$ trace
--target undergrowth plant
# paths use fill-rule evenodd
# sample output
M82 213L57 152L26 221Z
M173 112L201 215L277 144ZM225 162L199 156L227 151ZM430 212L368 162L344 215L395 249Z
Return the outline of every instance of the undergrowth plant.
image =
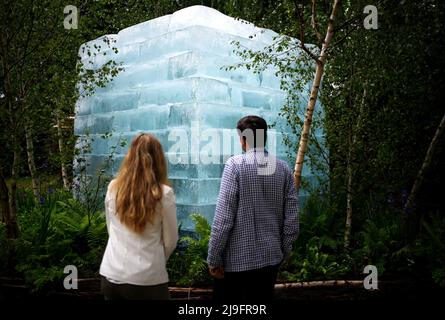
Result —
M199 285L209 285L211 282L211 278L208 271L208 266L206 261L211 228L206 218L200 214L194 213L189 217L195 222L195 233L183 236L180 238L178 247L169 259L168 266L168 271L172 282L180 286L185 286L189 287Z

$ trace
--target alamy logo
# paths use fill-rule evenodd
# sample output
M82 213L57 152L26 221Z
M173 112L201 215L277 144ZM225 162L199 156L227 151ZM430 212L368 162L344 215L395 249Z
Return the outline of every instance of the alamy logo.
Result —
M364 9L363 13L367 15L364 20L364 28L368 30L370 29L374 29L374 30L378 29L378 11L376 6L372 5L366 5Z
M170 130L168 137L168 141L173 143L168 150L167 155L168 161L172 164L201 164L205 165L212 164L224 164L234 154L241 154L240 138L245 138L249 146L258 145L265 146L265 131L259 128L255 132L249 128L242 131L235 129L226 129L218 130L211 128L200 129L198 122L192 121L190 130L181 128L177 128ZM255 157L247 157L247 164L257 163L257 171L259 175L273 175L276 169L276 162L274 157L263 156L259 154ZM267 150L270 155L276 155L277 146L276 135L272 135L268 141L268 145ZM243 159L239 158L240 162Z
M68 30L71 29L78 29L78 10L76 6L71 5L67 5L66 7L65 5L63 12L66 16L63 22L64 28Z
M368 274L365 278L363 282L364 288L368 290L377 290L378 288L378 272L376 266L372 265L367 265L364 269L363 274Z
M64 269L64 274L68 274L65 278L63 282L64 288L68 290L74 289L78 289L78 271L76 266L72 265L66 265Z

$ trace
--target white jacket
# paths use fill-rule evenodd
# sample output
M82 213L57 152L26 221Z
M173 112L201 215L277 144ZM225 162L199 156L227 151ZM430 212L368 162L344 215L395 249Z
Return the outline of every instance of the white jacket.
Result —
M168 282L168 276L166 268L166 263L169 257L174 250L178 240L178 231L176 213L175 196L172 188L163 184L163 196L153 223L147 223L145 230L142 234L137 234L121 223L119 218L116 214L116 192L111 187L114 182L114 180L109 184L105 200L105 211L109 238L100 268L100 274L115 283L125 283L137 285L155 285Z

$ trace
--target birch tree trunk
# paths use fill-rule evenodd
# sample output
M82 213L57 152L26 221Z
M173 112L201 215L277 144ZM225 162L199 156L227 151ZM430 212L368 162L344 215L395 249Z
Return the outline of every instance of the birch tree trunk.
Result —
M11 191L9 195L9 222L7 225L8 238L14 239L18 236L17 213L17 182L19 166L19 159L20 155L17 144L15 144L15 149L13 155L13 161L11 179ZM14 143L18 143L14 137Z
M70 189L70 185L68 177L68 171L66 167L65 158L64 146L63 139L63 134L62 132L60 119L58 115L56 114L57 135L60 157L61 171L64 188L69 190Z
M10 82L8 76L4 76L3 82L4 88L4 94L7 101L10 128L11 132L11 140L13 149L13 160L11 176L11 189L9 190L2 171L0 179L5 183L1 186L2 190L2 197L7 198L8 203L8 207L6 210L6 203L1 205L5 205L5 209L6 214L5 217L7 236L10 239L16 239L18 236L17 213L17 202L16 198L17 194L17 182L19 165L20 147L16 134L17 123L15 120L15 110L13 102L13 98L10 92ZM3 70L7 70L8 66L4 46L5 41L3 33L0 33L0 43L2 63Z
M0 32L0 55L3 72L1 75L3 79L3 92L8 108L9 122L11 133L11 139L14 150L13 155L13 165L11 187L11 193L6 184L5 177L2 169L0 173L1 193L1 203L5 216L4 216L7 232L7 237L11 239L17 238L18 234L16 200L17 185L16 184L19 156L17 140L15 134L15 126L14 113L13 96L10 89L11 88L8 74L4 72L9 69L7 46L8 32Z
M424 181L425 175L431 165L434 153L438 143L443 133L445 126L445 114L444 114L432 140L431 141L422 165L417 175L405 205L404 211L406 212L411 209L413 205L419 191Z
M26 123L25 130L26 147L27 155L27 160L32 182L32 186L35 200L37 202L39 201L40 193L38 180L36 166L35 167L34 148L33 139L30 125Z
M6 183L6 180L3 173L3 169L0 164L0 206L1 218L1 222L8 224L10 219L9 197L9 190Z
M294 171L294 180L296 189L298 193L301 183L301 175L304 161L304 157L306 152L310 130L312 122L313 114L322 77L327 56L327 50L334 34L334 24L338 9L340 0L334 0L331 14L329 19L327 31L317 63L315 74L307 107L299 144L299 147L296 159Z
M357 138L357 131L359 130L364 111L365 101L367 94L367 82L365 82L365 86L360 106L359 112L355 126L351 131L349 137L349 146L347 162L347 182L346 219L344 237L344 248L347 250L350 246L350 240L352 224L352 220L353 208L352 204L353 198L353 172L352 168L353 160L353 153Z
M348 151L347 172L347 189L346 212L346 220L344 236L344 248L349 250L350 244L350 239L352 223L352 196L353 198L352 191L352 184L353 180L352 173L352 152L353 144L352 131L350 137L349 143L350 141L350 146Z

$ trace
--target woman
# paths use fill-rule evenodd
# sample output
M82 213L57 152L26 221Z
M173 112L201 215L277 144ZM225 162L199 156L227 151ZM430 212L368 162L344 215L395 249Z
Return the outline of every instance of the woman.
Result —
M105 202L105 209L109 238L100 269L100 273L102 277L102 290L106 299L169 299L168 278L166 263L169 257L174 250L178 239L175 198L173 189L167 185L167 167L162 147L159 141L152 134L141 134L133 140L128 152L123 161L116 179L112 180L108 187Z

